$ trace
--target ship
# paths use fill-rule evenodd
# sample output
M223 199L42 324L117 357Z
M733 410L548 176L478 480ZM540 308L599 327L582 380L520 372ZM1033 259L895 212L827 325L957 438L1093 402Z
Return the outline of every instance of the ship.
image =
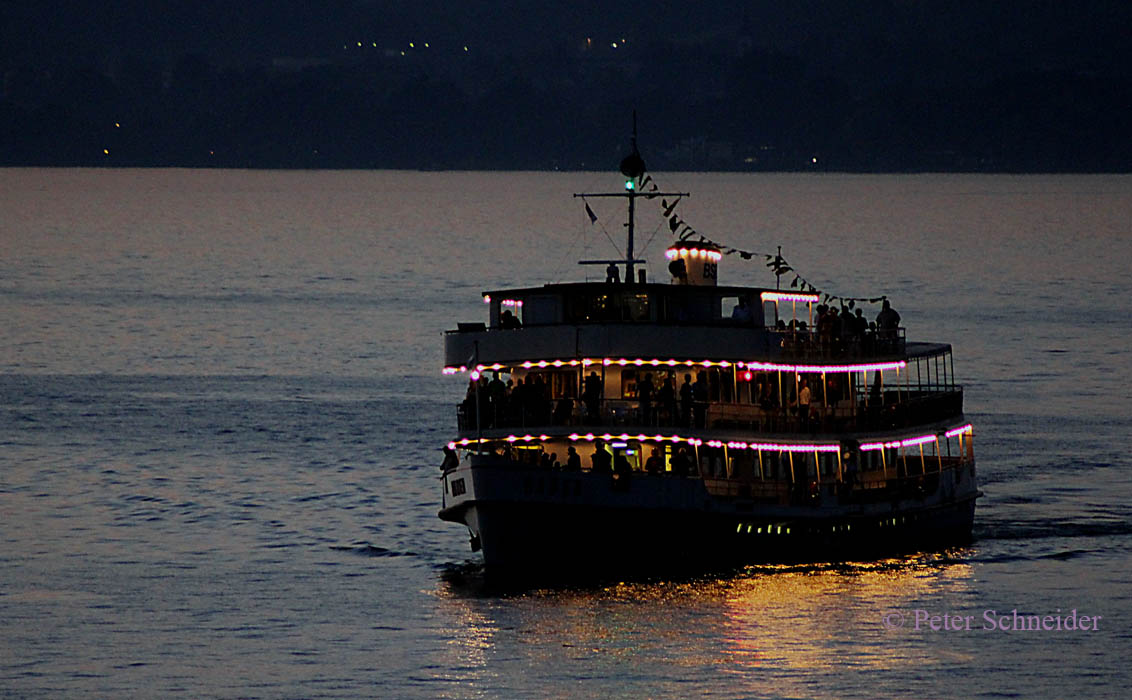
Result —
M974 427L964 416L963 387L957 383L951 344L909 340L886 296L873 322L839 298L842 309L806 286L782 290L783 258L767 256L776 275L774 287L720 285L719 270L730 249L702 236L679 235L665 251L668 280L650 281L634 251L635 208L657 202L667 219L684 192L661 192L646 170L633 133L632 151L621 163L624 191L579 194L592 221L591 198L615 197L627 202L625 257L579 262L605 266L605 279L482 292L486 320L461 323L445 334L445 374L467 379L465 397L456 407L457 433L444 447L441 519L466 526L472 551L482 553L483 571L494 580L569 579L712 572L765 562L841 561L947 548L970 542L978 490L973 443Z

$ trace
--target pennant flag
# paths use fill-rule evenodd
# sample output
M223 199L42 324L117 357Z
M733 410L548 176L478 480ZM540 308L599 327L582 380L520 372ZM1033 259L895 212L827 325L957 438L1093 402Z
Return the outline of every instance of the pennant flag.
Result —
M664 217L671 217L673 212L680 200L679 196L678 198L673 201L669 204L666 200L662 200L662 206L665 206L664 213Z
M752 254L746 251L740 251L741 258L745 260L749 260L752 258Z
M598 217L596 215L586 201L585 206L585 210L592 224L596 223Z
M671 216L669 223L670 228L671 232L675 233L681 224L677 216Z

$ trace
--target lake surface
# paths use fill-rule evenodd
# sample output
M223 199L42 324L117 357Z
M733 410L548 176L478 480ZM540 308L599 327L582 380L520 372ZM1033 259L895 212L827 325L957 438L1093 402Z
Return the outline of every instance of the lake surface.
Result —
M592 226L574 192L617 189L617 174L215 171L26 169L0 171L0 697L440 697L1123 697L1132 679L1132 387L1131 176L659 174L661 187L693 192L679 205L682 218L713 240L745 250L782 254L807 281L835 295L890 297L912 339L951 342L975 436L982 490L971 547L882 561L753 568L729 576L494 594L481 587L464 530L438 519L440 447L453 436L463 380L442 376L442 331L485 316L480 290L584 278L578 259L618 255L621 212L590 200L601 218ZM652 279L663 279L668 229L646 201L637 237ZM728 256L719 266L723 283L774 286L762 260ZM1014 612L1049 617L1048 629L1015 630Z

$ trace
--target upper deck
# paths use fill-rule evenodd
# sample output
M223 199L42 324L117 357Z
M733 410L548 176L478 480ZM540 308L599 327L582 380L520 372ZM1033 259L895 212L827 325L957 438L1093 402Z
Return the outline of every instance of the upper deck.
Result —
M825 337L817 331L815 315L817 296L752 287L726 286L694 286L648 283L574 283L485 292L488 321L459 324L459 328L445 335L445 364L448 368L578 358L639 358L650 359L846 363L892 361L945 352L947 345L905 342L902 328L878 335L859 312L836 337Z

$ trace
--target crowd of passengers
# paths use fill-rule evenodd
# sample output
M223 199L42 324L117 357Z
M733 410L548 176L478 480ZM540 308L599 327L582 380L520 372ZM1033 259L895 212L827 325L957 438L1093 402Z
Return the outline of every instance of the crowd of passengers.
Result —
M565 396L553 399L549 387L540 374L504 382L496 370L489 381L479 380L470 382L461 410L466 429L476 426L477 419L483 428L504 427L581 425L600 426L613 416L603 416L604 382L593 370L584 380L580 400ZM790 428L816 432L830 416L828 409L851 397L852 391L843 375L829 374L823 386L820 375L785 381L780 396L778 374L760 371L749 382L750 405L759 406L766 429ZM637 407L631 423L659 427L706 428L711 392L706 371L699 371L694 382L690 373L685 373L678 389L676 372L670 370L661 374L645 373L637 379L635 399L621 400L621 405ZM880 388L877 383L867 405L880 404ZM575 415L576 404L581 410Z
M670 471L666 471L664 458L659 447L652 447L650 455L639 470L634 468L624 451L609 452L603 439L599 438L594 441L594 450L589 456L585 470L593 474L603 474L612 477L615 483L627 484L632 475L643 473L648 476L693 477L705 476L711 478L726 479L734 476L719 457L705 457L703 464L697 465L695 458L685 447L678 447L672 456ZM559 454L541 449L520 449L510 445L502 448L501 455L510 461L529 468L551 471L583 472L583 457L573 445L569 445L563 461L559 461ZM831 464L820 468L807 464L796 467L806 475L798 478L787 460L781 458L773 459L768 457L767 461L759 466L759 480L765 480L814 485L818 479L833 477L835 473ZM859 468L856 457L846 459L840 480L845 485L854 486L859 480ZM459 465L458 454L450 447L446 447L442 471L449 472ZM903 477L911 475L902 459L896 463L897 477Z
M865 356L879 352L889 352L898 349L900 316L886 298L874 321L868 321L859 307L853 313L847 305L842 305L839 312L835 307L823 304L817 306L813 328L804 321L793 320L787 323L781 319L776 323L776 330L785 335L784 348L788 350L814 350L825 356Z
M522 450L509 446L505 448L504 454L509 460L544 469L578 472L583 470L583 458L571 444L567 449L564 460L560 461L557 453L543 450ZM599 438L594 441L594 451L588 458L588 471L597 474L606 474L626 477L635 470L624 453L620 451L615 455L608 450L603 439ZM672 457L671 474L677 476L694 476L699 474L694 460L685 447L680 447ZM649 458L644 462L642 471L649 475L660 475L665 472L664 458L661 454L659 448L653 447ZM452 448L446 448L446 452Z

